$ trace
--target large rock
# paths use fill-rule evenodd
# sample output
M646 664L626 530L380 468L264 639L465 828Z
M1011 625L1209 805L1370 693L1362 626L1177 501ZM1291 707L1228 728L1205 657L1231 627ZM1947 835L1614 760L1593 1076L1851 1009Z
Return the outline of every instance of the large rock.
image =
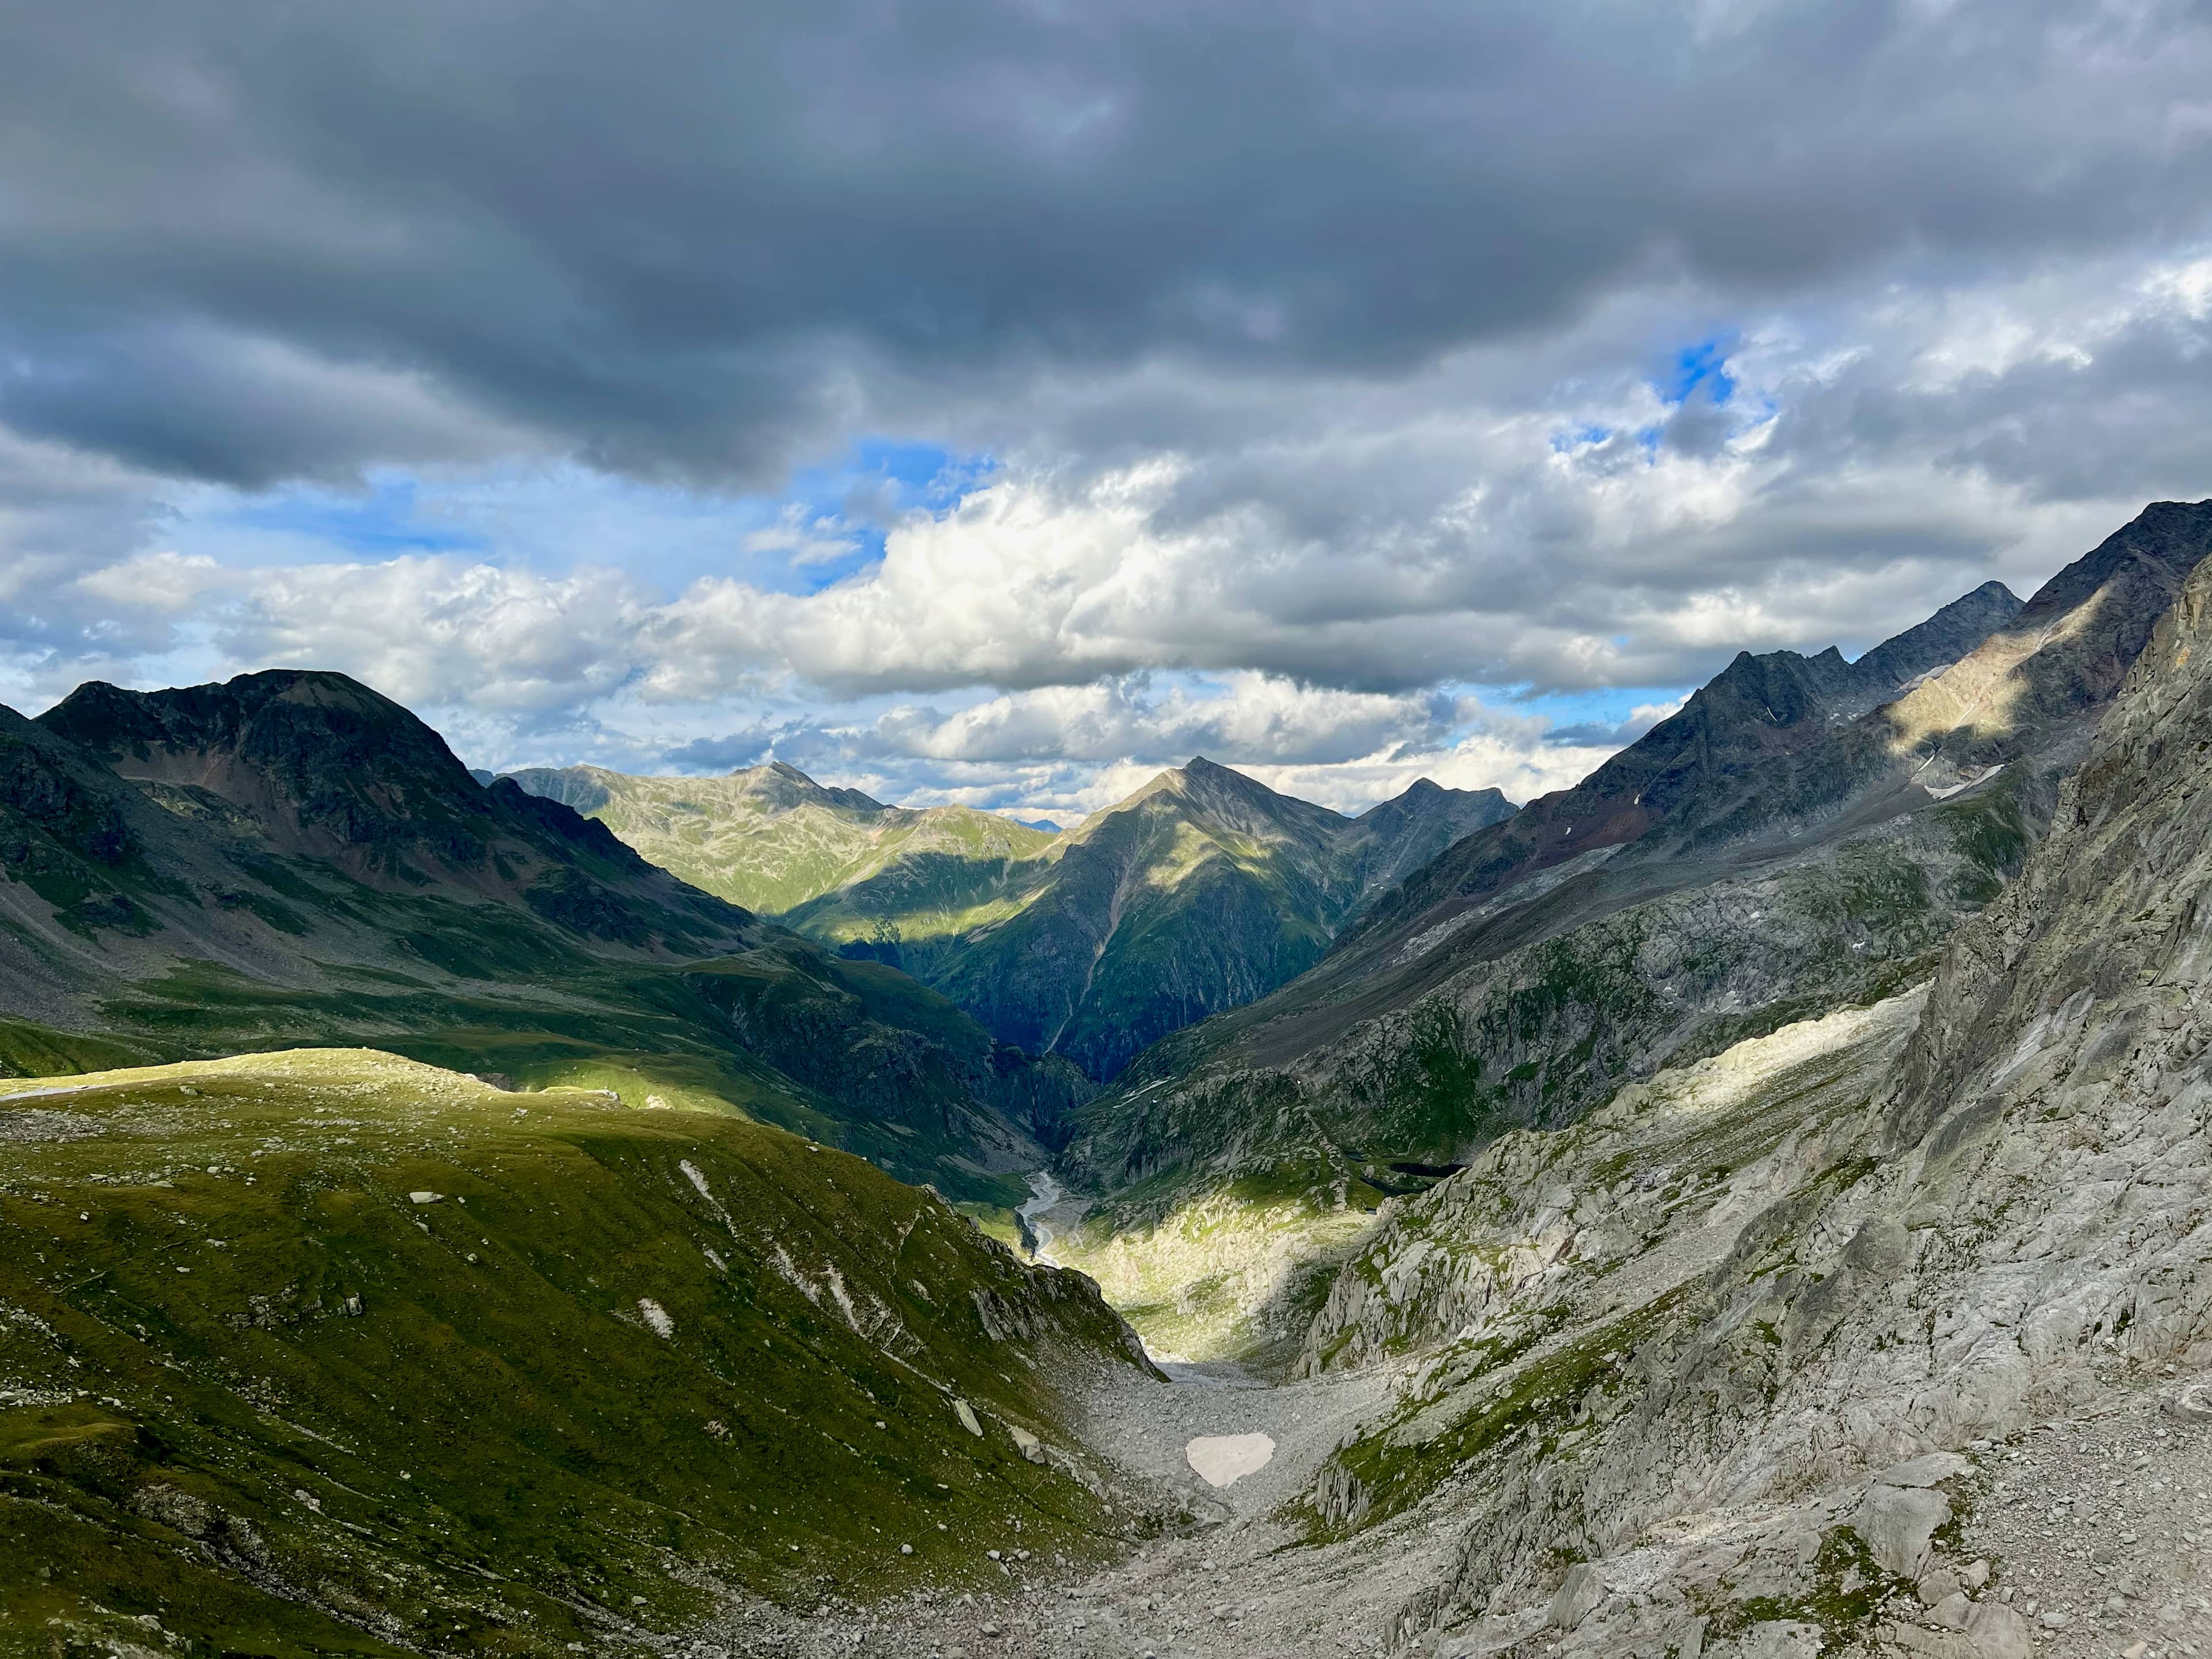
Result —
M1772 1620L1758 1623L1738 1637L1707 1650L1707 1659L1815 1659L1827 1644L1820 1627L1798 1620Z
M1975 1648L1977 1659L2030 1659L2033 1650L2032 1630L2025 1616L2011 1606L1996 1602L1977 1603L1967 1617L1966 1633Z
M1950 1504L1939 1492L1920 1487L1899 1487L1877 1484L1870 1486L1851 1522L1875 1560L1889 1571L1904 1578L1917 1580L1930 1561L1932 1534L1951 1517Z
M1548 1620L1553 1626L1567 1630L1576 1629L1605 1599L1607 1589L1595 1565L1580 1562L1571 1568L1548 1607Z

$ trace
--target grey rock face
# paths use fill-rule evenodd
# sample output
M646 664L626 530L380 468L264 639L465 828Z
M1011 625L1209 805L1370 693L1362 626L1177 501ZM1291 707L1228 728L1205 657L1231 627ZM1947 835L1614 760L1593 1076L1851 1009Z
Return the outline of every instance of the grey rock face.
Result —
M1934 1533L1952 1516L1949 1503L1939 1493L1921 1488L1891 1486L1877 1483L1869 1488L1851 1522L1876 1562L1899 1578L1917 1579L1928 1565Z
M1565 1124L1629 1082L1805 1016L1880 999L1929 974L1951 933L1998 893L2033 846L2156 617L2212 543L2212 504L2156 506L2047 584L2025 609L1984 588L1852 665L1837 655L1741 657L1678 714L1578 786L1465 839L1378 905L1313 971L1268 999L1161 1043L1078 1116L1069 1167L1120 1228L1143 1230L1242 1176L1309 1181L1316 1208L1407 1191L1391 1167L1461 1164L1503 1128ZM1117 1210L1112 1194L1142 1182L1140 1200Z
M1996 1602L1977 1602L1968 1613L1966 1631L1975 1647L1976 1659L2028 1659L2033 1651L2033 1632L2027 1618L2012 1606Z
M1571 1568L1548 1608L1548 1622L1558 1628L1572 1631L1603 1602L1607 1591L1600 1570L1590 1563L1578 1563Z
M2026 1604L1987 1563L1945 1558L1946 1528L1978 1499L2007 1437L2054 1416L2182 1396L2212 1358L2212 600L2211 565L2191 575L2148 639L2022 878L1951 943L1931 989L1843 1024L1837 1015L1633 1089L1565 1134L1510 1134L1471 1168L1395 1211L1334 1287L1307 1347L1317 1367L1393 1356L1409 1370L1401 1405L1337 1454L1328 1491L1369 1525L1416 1504L1450 1510L1461 1540L1456 1567L1406 1609L1407 1630L1539 1601L1550 1553L1571 1549L1613 1575L1695 1588L1708 1605L1828 1607L1867 1584L1925 1609L1915 1620L1854 1615L1856 1637L1964 1659L2027 1652ZM1637 1625L1607 1631L1624 1652L1680 1616L1656 1593ZM1728 1642L1795 1640L1771 1617ZM2057 1506L2086 1529L2086 1497ZM2043 1612L2075 1622L2081 1601Z

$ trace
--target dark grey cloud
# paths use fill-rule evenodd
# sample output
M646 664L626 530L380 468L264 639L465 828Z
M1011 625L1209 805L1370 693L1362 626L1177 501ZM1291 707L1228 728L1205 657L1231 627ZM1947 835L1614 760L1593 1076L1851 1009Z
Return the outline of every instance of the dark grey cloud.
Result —
M890 410L926 426L935 398L1163 356L1258 379L1400 372L1453 348L1553 325L1613 290L1658 281L1757 299L1893 264L2027 259L2202 235L2212 185L2201 94L2212 66L2203 7L1966 0L1953 4L1352 4L858 3L307 6L268 0L12 8L0 24L0 419L157 471L252 484L386 460L535 443L618 468L761 478L830 433Z

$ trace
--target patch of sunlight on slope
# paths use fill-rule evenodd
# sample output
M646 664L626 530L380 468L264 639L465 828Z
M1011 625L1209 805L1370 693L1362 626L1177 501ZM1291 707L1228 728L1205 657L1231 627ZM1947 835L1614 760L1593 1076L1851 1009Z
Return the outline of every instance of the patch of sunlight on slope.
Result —
M550 1656L627 1628L648 1645L710 1609L712 1581L811 1606L828 1573L857 1594L938 1589L996 1577L981 1549L1018 1512L1025 1547L1087 1560L1113 1545L1116 1520L1037 1363L1056 1346L1127 1361L1121 1326L1079 1279L1024 1267L938 1200L856 1160L774 1129L702 1111L627 1110L595 1091L505 1091L466 1076L368 1049L314 1049L18 1081L0 1089L0 1623L104 1648L139 1635L126 1615L158 1608L165 1630L195 1644L276 1655L461 1649ZM1052 1449L1045 1464L1028 1461L1015 1427Z
M2088 602L2076 606L2049 628L2000 631L1966 658L1917 685L1883 709L1877 717L1890 727L1889 747L1900 756L1957 732L1977 738L2013 732L2021 723L2021 706L2032 690L2027 678L2016 671L2047 647L2091 634L2111 595L2102 588Z

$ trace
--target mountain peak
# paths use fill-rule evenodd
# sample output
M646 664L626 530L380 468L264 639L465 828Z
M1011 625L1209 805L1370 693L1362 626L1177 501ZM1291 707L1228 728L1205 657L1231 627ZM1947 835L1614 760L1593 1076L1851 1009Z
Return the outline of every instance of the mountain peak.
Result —
M1881 700L1929 672L1961 659L2019 617L2024 604L2003 583L1990 580L1944 605L1924 621L1887 640L1864 653L1850 666L1864 692Z
M289 781L356 793L376 778L405 778L411 785L447 790L476 786L467 769L439 735L408 709L342 672L286 669L240 675L226 682L143 692L89 681L38 719L41 726L106 759L154 765L160 756L234 757Z
M728 781L776 811L789 811L801 806L812 805L878 814L896 810L858 790L823 785L809 775L787 763L776 759L757 766L737 769L727 775Z

